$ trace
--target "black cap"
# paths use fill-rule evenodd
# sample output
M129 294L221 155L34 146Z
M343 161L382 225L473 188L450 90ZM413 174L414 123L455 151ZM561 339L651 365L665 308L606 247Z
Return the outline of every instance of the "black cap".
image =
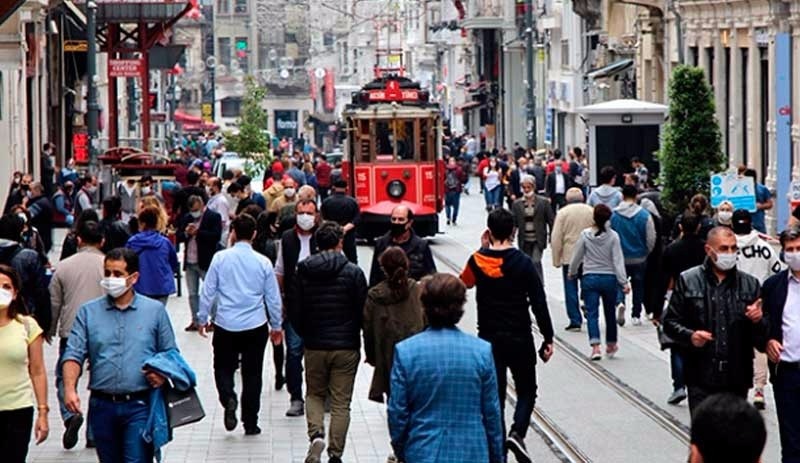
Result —
M333 186L336 188L347 188L347 186L348 186L346 181L342 179L339 179L335 181Z
M735 234L749 234L752 230L752 217L749 211L742 209L737 209L733 214L731 223Z

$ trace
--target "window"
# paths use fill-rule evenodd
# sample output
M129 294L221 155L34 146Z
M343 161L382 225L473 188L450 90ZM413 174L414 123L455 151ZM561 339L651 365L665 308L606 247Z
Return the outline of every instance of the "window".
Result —
M375 162L386 162L412 160L416 159L416 141L419 134L415 130L415 120L411 119L391 119L387 120L379 120L375 121L375 139L376 143Z
M228 37L219 37L218 40L218 63L225 66L230 66L231 60L231 39Z
M247 0L235 0L234 12L237 13L247 13L248 10L247 5Z
M327 47L331 47L334 45L335 41L335 36L333 32L329 31L323 33L323 46Z
M241 108L241 99L237 98L226 98L221 100L221 109L222 117L227 117L231 118L240 116Z
M285 40L284 38L285 43L297 43L297 34L292 32L285 32Z
M230 0L217 0L217 9L216 13L219 14L229 14L230 12Z
M569 52L569 39L561 39L561 64L562 68L569 68L570 61Z

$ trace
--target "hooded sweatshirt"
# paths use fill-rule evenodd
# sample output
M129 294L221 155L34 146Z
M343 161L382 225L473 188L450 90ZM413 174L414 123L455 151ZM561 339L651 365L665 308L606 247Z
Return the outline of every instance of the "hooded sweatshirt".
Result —
M615 208L622 202L622 194L617 188L607 184L603 184L594 189L590 195L587 202L591 206L595 206L599 204L604 204L613 210Z
M756 278L762 283L768 278L782 270L782 264L772 246L762 239L761 239L757 230L752 230L749 234L743 235L736 235L739 250L737 264L737 269L750 274Z
M552 342L554 333L545 295L541 281L531 259L516 248L497 250L482 247L470 257L460 277L467 287L476 287L479 336L492 342L501 341L509 341L532 342L531 331L531 320L528 310L533 311L539 329L547 343Z
M572 259L569 265L569 278L576 277L582 264L584 275L590 274L615 275L618 285L623 286L627 285L627 278L625 270L625 264L618 234L606 224L606 231L598 235L596 227L588 228L583 231L574 249Z
M174 274L179 270L177 255L174 247L168 239L156 231L144 231L134 235L128 240L126 247L134 251L139 257L139 277L137 282L134 286L135 291L146 296L161 297L170 295L176 291Z
M351 263L340 251L325 251L310 256L298 264L292 290L294 295L293 302L289 307L289 316L293 327L303 340L306 348L312 350L359 350L363 311L367 293L366 279L361 269L356 265Z
M47 290L49 282L43 266L36 251L22 247L18 242L6 239L0 239L0 263L8 265L15 269L19 274L22 281L21 295L25 303L28 314L32 315L45 333L49 332L52 318L50 296Z
M623 202L615 208L610 222L612 229L618 233L626 264L638 264L646 261L647 257L654 247L657 239L655 224L649 212L633 202Z

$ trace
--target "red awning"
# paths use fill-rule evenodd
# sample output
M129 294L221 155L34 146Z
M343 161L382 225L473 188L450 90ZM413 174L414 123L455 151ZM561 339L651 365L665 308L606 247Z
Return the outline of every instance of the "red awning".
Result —
M180 123L187 124L198 124L198 125L203 123L203 119L199 116L195 116L191 115L179 110L176 110L173 116L173 120Z

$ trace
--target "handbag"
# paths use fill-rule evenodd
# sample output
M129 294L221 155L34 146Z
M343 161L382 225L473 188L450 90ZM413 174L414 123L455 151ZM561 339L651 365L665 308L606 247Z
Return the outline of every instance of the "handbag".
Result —
M200 421L205 417L205 413L198 395L195 388L193 387L185 391L181 391L170 386L166 386L164 390L165 405L167 410L168 421L170 429L172 429Z

